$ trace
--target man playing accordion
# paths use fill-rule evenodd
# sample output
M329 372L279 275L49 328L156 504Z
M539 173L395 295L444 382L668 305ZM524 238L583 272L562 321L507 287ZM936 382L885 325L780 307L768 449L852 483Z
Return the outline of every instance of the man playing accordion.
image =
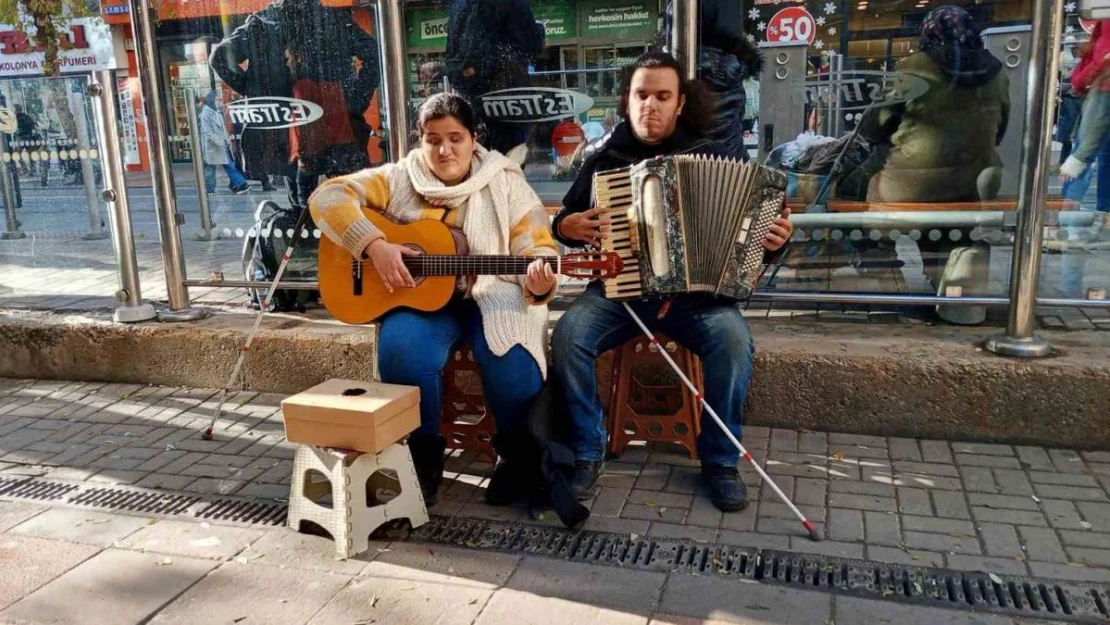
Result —
M722 148L703 137L712 122L711 96L701 84L682 80L679 62L667 53L650 51L627 70L619 108L623 119L604 144L586 159L552 225L557 238L567 247L600 246L605 219L594 205L593 177L596 172L628 167L651 157L679 154L726 155ZM589 499L602 470L606 444L606 433L595 368L598 356L637 336L640 331L621 303L606 298L603 285L595 280L558 321L552 341L553 368L562 385L571 422L571 442L577 458L572 488L579 499ZM747 322L740 313L737 300L703 293L684 293L664 301L633 301L630 306L651 329L662 331L697 354L703 362L705 398L737 439L741 438L742 412L752 372L754 347ZM705 413L697 445L705 484L714 505L723 511L742 510L747 504L746 488L738 473L739 453L719 427ZM785 211L774 223L761 245L767 250L764 263L781 250L794 231Z

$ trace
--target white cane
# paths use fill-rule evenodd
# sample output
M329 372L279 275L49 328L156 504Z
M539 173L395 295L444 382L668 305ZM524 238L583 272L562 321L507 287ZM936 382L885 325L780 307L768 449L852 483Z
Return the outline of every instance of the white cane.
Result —
M658 340L631 308L626 301L623 305L625 309L680 378L700 402L704 408L744 458L752 465L763 481L770 485L778 496L802 523L812 540L821 542L824 538L824 534L820 528L806 518L803 514L768 475L754 459L752 455L731 432L705 399L703 395L681 370L661 345Z

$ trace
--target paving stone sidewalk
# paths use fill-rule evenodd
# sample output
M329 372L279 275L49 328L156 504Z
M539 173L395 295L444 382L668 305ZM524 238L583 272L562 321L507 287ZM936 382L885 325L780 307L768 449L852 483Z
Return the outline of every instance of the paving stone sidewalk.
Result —
M330 541L282 530L245 529L0 502L0 568L18 573L0 578L0 622L139 623L156 613L151 623L573 623L695 623L705 619L734 623L1015 622L1011 618L918 608L752 584L738 594L735 582L409 544L378 545L358 560L334 562ZM880 437L747 427L743 442L809 517L828 526L829 540L813 544L777 497L745 467L752 504L742 513L720 514L699 489L697 463L664 446L632 448L606 468L586 529L822 554L877 561L1073 581L1110 582L1110 453ZM229 400L212 442L199 437L218 399L215 391L115 384L0 380L0 478L28 474L53 480L103 482L174 491L286 500L294 447L284 440L277 395L238 393ZM470 453L449 457L446 482L432 513L554 525L553 513L535 519L521 507L493 508L480 503L491 463ZM79 616L65 611L81 605Z

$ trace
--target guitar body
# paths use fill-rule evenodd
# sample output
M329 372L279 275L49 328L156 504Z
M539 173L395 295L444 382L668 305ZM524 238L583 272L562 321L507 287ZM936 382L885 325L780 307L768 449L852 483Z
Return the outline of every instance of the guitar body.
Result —
M369 259L361 262L361 280L353 270L355 260L348 250L325 236L320 239L318 255L319 288L322 301L327 309L336 319L349 324L366 324L397 308L407 308L423 311L435 311L445 306L456 291L457 278L453 276L414 276L416 288L397 288L390 294ZM434 220L421 220L408 224L396 224L375 211L363 209L365 216L383 232L387 241L405 246L427 255L453 255L458 253L459 246L451 229L442 222Z

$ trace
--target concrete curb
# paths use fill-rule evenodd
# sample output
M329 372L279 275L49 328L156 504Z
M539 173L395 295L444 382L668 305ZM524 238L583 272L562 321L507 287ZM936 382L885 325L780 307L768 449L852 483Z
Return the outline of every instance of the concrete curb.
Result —
M1090 449L1110 446L1110 331L1044 333L1060 351L1057 356L1036 362L1004 359L980 350L977 345L991 329L754 320L751 325L757 342L756 370L745 420L747 424L892 436L980 440ZM231 312L188 324L113 325L106 314L63 314L7 311L0 314L0 377L101 381L220 388L229 376L254 315ZM242 370L244 389L293 394L331 377L375 378L375 333L373 328L353 327L300 315L269 315ZM606 396L608 375L602 375L601 388Z

